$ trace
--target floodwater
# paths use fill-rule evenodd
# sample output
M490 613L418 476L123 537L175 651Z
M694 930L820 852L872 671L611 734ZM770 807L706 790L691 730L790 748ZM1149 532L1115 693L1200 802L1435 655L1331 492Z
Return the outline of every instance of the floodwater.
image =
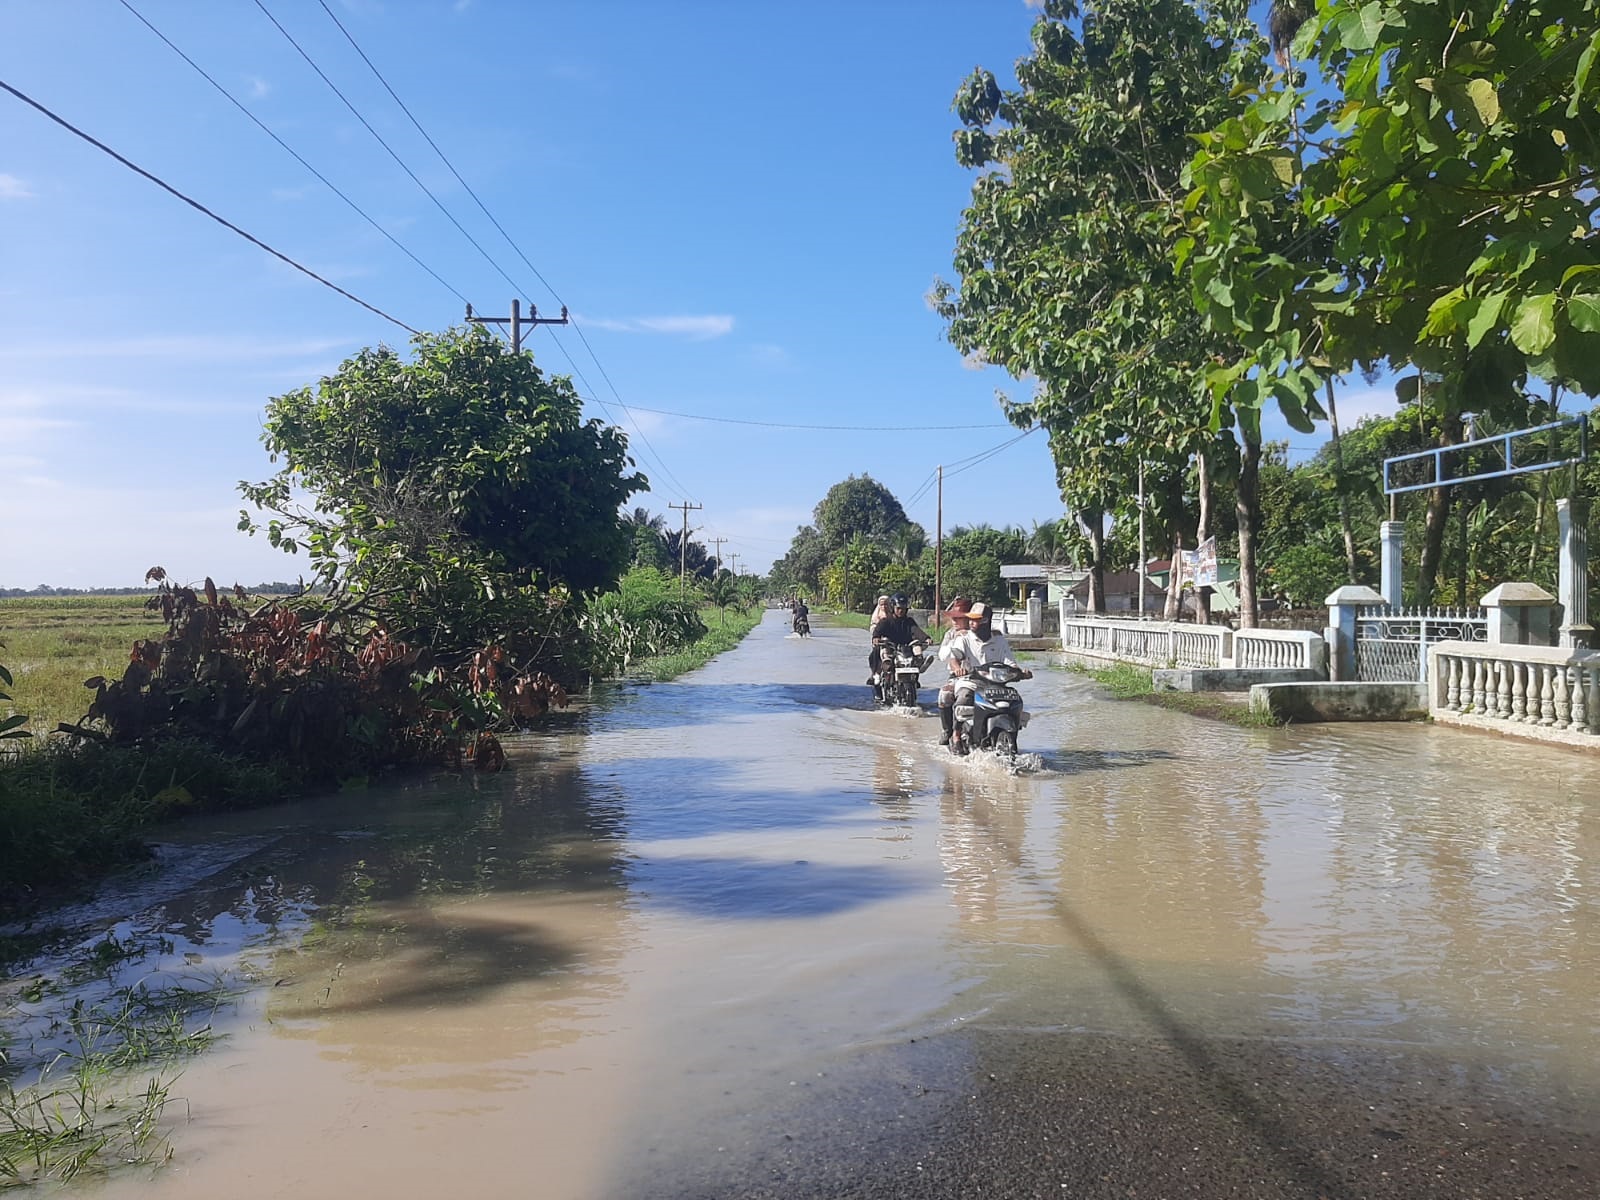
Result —
M675 1194L690 1180L707 1196L769 1148L817 1137L816 1155L848 1153L819 1139L845 1102L879 1125L906 1117L909 1071L922 1091L963 1095L985 1066L971 1048L976 1031L1186 1042L1193 1038L1428 1057L1470 1091L1494 1090L1535 1120L1546 1101L1585 1120L1600 1111L1600 757L1414 725L1244 729L1104 697L1082 677L1042 667L1022 688L1035 717L1022 739L1037 768L1012 775L992 761L953 761L935 743L938 723L869 707L862 632L824 627L802 641L772 612L740 648L676 683L619 687L512 747L510 770L493 778L445 777L187 827L116 933L169 939L140 970L212 970L252 982L217 1022L230 1036L184 1071L169 1165L76 1186L107 1197L534 1196L556 1200Z

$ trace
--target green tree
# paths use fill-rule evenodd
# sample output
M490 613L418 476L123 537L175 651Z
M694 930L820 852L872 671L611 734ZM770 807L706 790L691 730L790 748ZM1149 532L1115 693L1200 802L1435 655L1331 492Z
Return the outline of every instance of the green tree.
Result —
M835 553L858 536L886 549L894 548L911 524L901 504L885 486L866 475L852 475L829 489L814 511L814 526L826 547Z
M308 553L316 582L361 597L383 615L391 634L444 650L467 650L498 637L506 598L534 587L592 591L612 587L629 558L632 541L618 514L619 505L646 483L630 466L622 431L581 416L581 401L567 378L542 373L530 355L512 353L491 335L476 328L418 335L409 362L389 347L363 350L313 388L301 388L269 400L262 439L279 471L264 483L239 485L244 496L266 514L265 534L275 547ZM255 533L258 527L246 510L239 527Z
M1530 421L1526 389L1531 378L1594 393L1600 386L1600 259L1594 180L1600 148L1593 63L1599 51L1600 0L1468 0L1448 6L1411 0L1368 0L1359 4L1323 4L1298 27L1291 48L1319 77L1314 85L1292 71L1260 87L1247 110L1203 137L1192 167L1193 239L1179 244L1177 258L1192 261L1195 297L1211 328L1225 331L1243 346L1211 371L1211 386L1247 409L1274 398L1287 414L1310 414L1322 380L1355 367L1414 365L1436 381L1423 400L1437 415L1439 445L1461 441L1464 411L1507 429ZM1435 489L1426 508L1419 600L1431 599L1441 565L1452 493Z
M1017 62L1018 90L1002 91L991 73L979 69L956 97L958 161L982 170L958 235L955 263L960 285L936 284L933 298L958 349L1035 382L1031 399L1007 407L1019 426L1038 422L1047 429L1063 500L1089 547L1092 608L1102 602L1106 517L1126 511L1142 467L1157 477L1158 489L1179 478L1190 455L1210 450L1213 413L1196 391L1197 374L1227 337L1194 322L1187 284L1169 253L1194 134L1236 110L1235 86L1261 75L1265 46L1248 21L1244 0L1189 3L1184 0L1048 0L1032 34L1033 53Z

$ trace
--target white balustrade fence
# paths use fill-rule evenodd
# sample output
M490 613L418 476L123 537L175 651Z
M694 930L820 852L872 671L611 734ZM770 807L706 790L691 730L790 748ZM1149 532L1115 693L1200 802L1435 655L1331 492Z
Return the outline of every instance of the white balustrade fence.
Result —
M1065 651L1153 666L1218 667L1226 665L1231 631L1222 628L1150 621L1127 621L1063 617L1061 631L1062 647Z
M1504 727L1505 731L1568 742L1600 737L1600 653L1565 648L1447 641L1434 645L1429 652L1431 709L1435 719L1453 723Z
M1324 638L1318 634L1299 630L1240 629L1233 634L1233 665L1237 668L1262 669L1323 669L1325 665Z

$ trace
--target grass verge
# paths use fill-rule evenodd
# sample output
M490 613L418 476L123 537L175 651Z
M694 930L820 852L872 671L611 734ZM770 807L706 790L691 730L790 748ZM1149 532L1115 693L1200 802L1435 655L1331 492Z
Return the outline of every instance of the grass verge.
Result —
M831 611L820 613L812 613L814 623L831 626L864 629L868 628L870 615L849 611Z
M1235 693L1155 691L1151 669L1120 663L1107 668L1094 668L1068 663L1065 669L1090 677L1110 692L1113 698L1121 700L1138 700L1159 707L1205 718L1219 720L1246 728L1278 727L1283 723L1268 714L1252 712L1247 701Z
M701 615L708 627L707 633L686 647L673 653L643 660L629 673L635 677L649 679L660 682L670 680L701 666L717 655L736 646L762 619L763 609L741 611L731 608L722 613L712 607Z
M180 1061L207 1049L216 1038L211 1021L217 1009L232 998L219 981L196 987L179 984L154 987L145 982L109 988L92 1001L84 999L90 985L79 977L86 972L109 980L117 963L110 961L139 948L107 938L106 942L86 949L86 959L54 980L40 978L23 985L5 1008L6 1025L23 1030L28 1044L0 1049L0 1189L71 1180L82 1174L102 1172L120 1164L154 1164L171 1156L162 1126Z

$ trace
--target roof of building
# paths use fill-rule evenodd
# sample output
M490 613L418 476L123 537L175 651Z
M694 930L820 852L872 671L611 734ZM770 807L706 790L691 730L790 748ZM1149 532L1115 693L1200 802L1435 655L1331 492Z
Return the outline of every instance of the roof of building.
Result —
M1067 565L1021 564L1003 564L1000 569L1002 579L1009 581L1029 581L1034 580L1067 581L1081 578L1087 575L1087 570Z

